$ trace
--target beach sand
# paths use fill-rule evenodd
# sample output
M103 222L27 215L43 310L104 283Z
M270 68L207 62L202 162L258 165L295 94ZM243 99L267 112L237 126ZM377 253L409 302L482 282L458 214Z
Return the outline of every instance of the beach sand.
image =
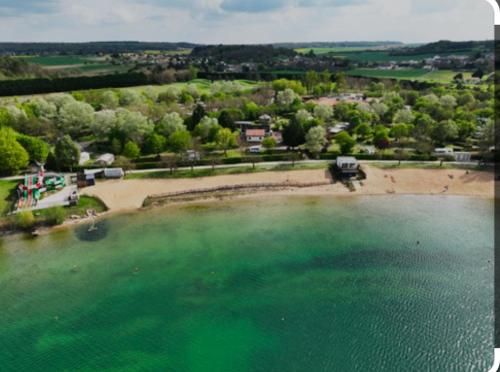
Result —
M458 195L490 198L494 198L494 176L492 172L488 172L456 169L417 169L413 168L383 169L366 165L362 166L368 177L362 183L354 182L356 191L351 192L343 185L339 183L303 188L287 188L274 191L266 190L253 192L251 196L276 194L283 195L330 195L334 196L359 195L406 194L447 195ZM324 169L267 172L194 178L168 179L108 180L82 190L81 194L99 197L107 206L111 212L136 210L142 207L144 199L148 196L183 191L218 187L228 185L235 185L265 183L300 183L331 182L330 173ZM250 196L246 194L241 197Z

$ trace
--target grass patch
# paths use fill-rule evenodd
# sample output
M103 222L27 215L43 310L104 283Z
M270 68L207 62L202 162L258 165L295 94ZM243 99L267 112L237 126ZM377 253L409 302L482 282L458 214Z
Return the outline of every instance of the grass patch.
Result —
M86 216L87 210L92 209L99 213L106 211L107 209L106 205L99 199L94 197L82 195L80 198L78 205L66 207L58 207L34 211L37 223L45 223L50 225L59 224L74 215L81 217ZM56 217L61 219L56 222Z
M10 210L13 204L13 194L17 185L17 181L5 181L1 180L0 183L0 216L6 215Z
M443 83L452 83L454 76L459 72L450 70L443 70L431 71L423 69L413 69L391 70L386 70L363 68L347 71L347 75L353 76L377 78L385 78L401 80L408 80L423 81ZM465 79L471 78L471 73L466 72L461 74L463 74Z
M250 166L240 167L217 168L213 169L209 168L189 170L189 169L176 170L173 172L167 171L157 171L141 173L130 173L125 176L125 179L166 179L189 178L196 178L223 175L229 175L261 172L270 171L286 171L310 169L327 169L327 162L323 163L318 163L305 164L297 163L295 165L289 164L272 165L260 164L256 164L255 167Z
M461 169L465 170L488 171L492 171L493 169L487 166L474 165L460 164L452 164L444 162L441 166L439 161L431 163L412 162L408 163L404 162L398 165L398 161L395 161L390 163L386 162L379 162L370 163L370 166L376 167L380 169Z

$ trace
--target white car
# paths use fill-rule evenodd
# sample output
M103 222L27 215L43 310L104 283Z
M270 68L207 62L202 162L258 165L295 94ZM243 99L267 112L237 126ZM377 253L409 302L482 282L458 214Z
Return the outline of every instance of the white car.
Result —
M248 151L251 153L260 153L261 151L261 146L252 146L248 148Z

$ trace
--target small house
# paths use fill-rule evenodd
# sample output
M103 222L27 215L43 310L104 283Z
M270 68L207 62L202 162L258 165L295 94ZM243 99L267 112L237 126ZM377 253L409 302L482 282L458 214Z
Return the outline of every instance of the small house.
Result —
M106 154L103 154L97 158L96 162L104 166L108 166L112 165L115 160L115 156L113 154L109 153L104 153Z
M188 161L196 161L200 160L200 153L194 150L187 150L185 154Z
M246 140L247 142L260 143L264 138L266 134L265 130L263 129L247 129L245 133Z
M124 172L122 168L105 168L104 171L104 177L107 178L123 178L124 176Z
M460 162L470 162L471 160L471 153L469 152L455 152L454 155L455 161Z
M264 114L259 117L259 121L261 124L268 125L271 123L272 118L271 116L267 114Z
M337 169L341 172L342 175L351 176L357 175L359 166L357 159L353 157L337 157L336 162Z
M86 152L81 152L80 155L79 161L79 165L83 165L90 160L90 153Z

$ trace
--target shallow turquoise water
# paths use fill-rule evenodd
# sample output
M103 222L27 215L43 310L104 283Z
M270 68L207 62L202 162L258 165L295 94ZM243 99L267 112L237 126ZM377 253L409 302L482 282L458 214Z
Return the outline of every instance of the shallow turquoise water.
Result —
M5 371L261 371L485 371L492 365L493 331L493 201L466 198L393 196L348 198L274 198L262 201L230 202L208 206L163 209L108 219L91 235L82 227L28 240L11 237L0 241L0 370Z

